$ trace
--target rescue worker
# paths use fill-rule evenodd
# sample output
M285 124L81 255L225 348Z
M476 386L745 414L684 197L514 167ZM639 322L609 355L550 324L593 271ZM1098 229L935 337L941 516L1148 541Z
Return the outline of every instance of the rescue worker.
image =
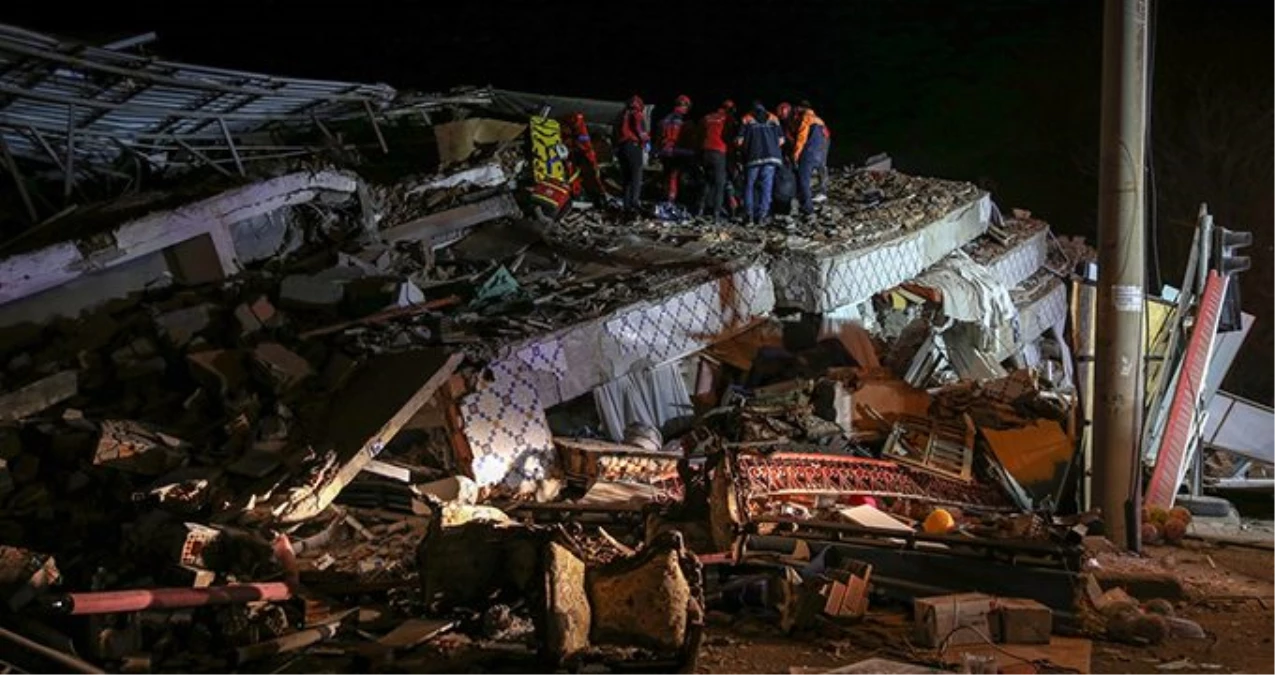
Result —
M782 125L789 152L791 149L795 134L793 126L794 119L792 106L787 102L781 102L776 108L775 114Z
M744 117L735 141L741 152L746 171L744 202L746 216L751 224L760 224L769 214L776 168L782 164L784 137L778 118L766 110L760 101L755 101L751 112Z
M797 185L801 214L808 216L814 213L811 182L814 171L826 160L827 135L825 122L804 102L794 113L795 137L793 143L792 156L797 168Z
M831 140L831 132L829 127L825 123L823 127L825 139L822 152L818 164L815 168L815 174L819 176L819 186L818 191L812 201L818 203L826 201L829 178L827 161L830 150ZM808 109L813 108L808 101L802 100L801 106Z
M727 171L727 156L733 123L731 113L734 107L733 101L727 100L716 110L704 116L700 124L702 135L700 147L702 163L706 180L705 190L702 192L698 212L705 216L705 209L709 208L713 221L719 221L725 213L728 180Z
M567 116L561 121L563 139L570 152L571 161L581 174L584 190L597 205L605 204L605 189L601 180L596 152L592 145L583 112L576 112Z
M772 212L779 215L790 215L796 211L797 182L795 163L791 155L794 138L794 123L793 106L787 102L782 102L776 106L775 113L779 120L784 134L785 143L783 164L777 169L772 201Z
M675 99L674 110L662 119L659 126L660 135L659 152L663 169L663 175L666 187L666 200L670 203L676 203L681 175L694 156L694 151L686 145L685 131L686 119L691 107L691 100L686 95L680 95Z
M615 123L614 142L624 185L623 207L626 214L631 215L636 214L640 208L644 151L648 148L650 139L646 124L644 103L639 96L633 95Z

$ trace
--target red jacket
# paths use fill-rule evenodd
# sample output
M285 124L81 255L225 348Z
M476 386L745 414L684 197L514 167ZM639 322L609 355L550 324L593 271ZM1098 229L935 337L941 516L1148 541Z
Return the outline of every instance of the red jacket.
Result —
M684 124L684 116L682 112L676 110L660 120L660 142L659 146L662 152L669 152L681 146L682 142L681 138Z
M724 153L728 151L728 144L727 139L733 135L731 130L732 118L723 110L719 109L704 116L701 123L701 127L703 135L701 149L705 151L712 151Z
M643 145L649 142L649 135L646 130L645 113L644 108L640 105L627 107L622 113L615 133L617 145L629 142Z

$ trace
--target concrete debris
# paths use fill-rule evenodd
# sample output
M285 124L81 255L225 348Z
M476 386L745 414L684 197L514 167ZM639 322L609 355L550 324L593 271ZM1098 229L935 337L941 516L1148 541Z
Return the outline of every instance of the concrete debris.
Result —
M175 310L157 316L155 320L160 333L170 345L179 349L189 344L191 340L208 328L212 323L216 307L208 302L196 306Z
M279 290L279 301L282 306L300 309L335 309L343 299L345 290L339 281L303 275L290 275L282 280Z
M14 391L0 395L0 421L11 421L23 419L41 412L76 395L77 391L77 371L67 370L48 376Z
M446 161L437 174L395 178L324 128L329 148L310 171L259 181L200 202L198 225L165 211L141 221L182 283L84 299L82 315L0 332L5 351L0 407L0 595L14 613L45 612L95 664L114 670L210 672L244 668L475 670L485 667L695 669L707 614L799 637L870 633L871 613L912 607L920 645L1054 648L1053 631L1082 614L1093 632L1130 642L1196 635L1190 623L1081 587L1085 537L1102 519L1084 510L1076 446L1084 427L1070 349L1059 348L1067 309L1050 306L1054 277L1070 267L1044 258L1048 225L1020 211L1006 220L973 184L904 175L888 167L833 169L813 218L777 213L763 228L699 217L621 217L608 204L609 172L596 187L548 186L569 193L552 215L539 206L553 189L534 189L527 125L466 116L434 109ZM373 123L381 146L414 127ZM159 235L175 222L199 236L170 242ZM64 235L76 256L105 243ZM30 257L0 260L0 272L29 269ZM357 174L321 169L332 161L353 165ZM238 248L270 251L240 262ZM19 293L0 303L35 301Z

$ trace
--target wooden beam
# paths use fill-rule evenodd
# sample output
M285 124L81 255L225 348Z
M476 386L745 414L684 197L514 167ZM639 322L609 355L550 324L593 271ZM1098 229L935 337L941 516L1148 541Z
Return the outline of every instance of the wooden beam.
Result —
M366 99L363 103L364 108L368 115L381 148L384 154L388 154L389 150L384 137L375 116L370 104Z
M240 156L236 148L225 121L219 117L217 121L219 125L226 143L230 151L237 169L238 173L242 176L246 175Z
M13 178L18 191L26 209L31 223L34 224L38 221L38 215L30 196L24 183L24 178L20 172L5 140L0 134L0 152L2 152L6 167Z

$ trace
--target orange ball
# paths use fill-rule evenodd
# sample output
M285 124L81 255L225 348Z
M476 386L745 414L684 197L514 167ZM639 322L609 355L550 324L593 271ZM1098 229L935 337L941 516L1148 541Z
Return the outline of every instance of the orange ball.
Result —
M949 512L943 509L934 509L925 520L923 524L923 531L929 534L942 534L951 531L955 526L955 520Z

